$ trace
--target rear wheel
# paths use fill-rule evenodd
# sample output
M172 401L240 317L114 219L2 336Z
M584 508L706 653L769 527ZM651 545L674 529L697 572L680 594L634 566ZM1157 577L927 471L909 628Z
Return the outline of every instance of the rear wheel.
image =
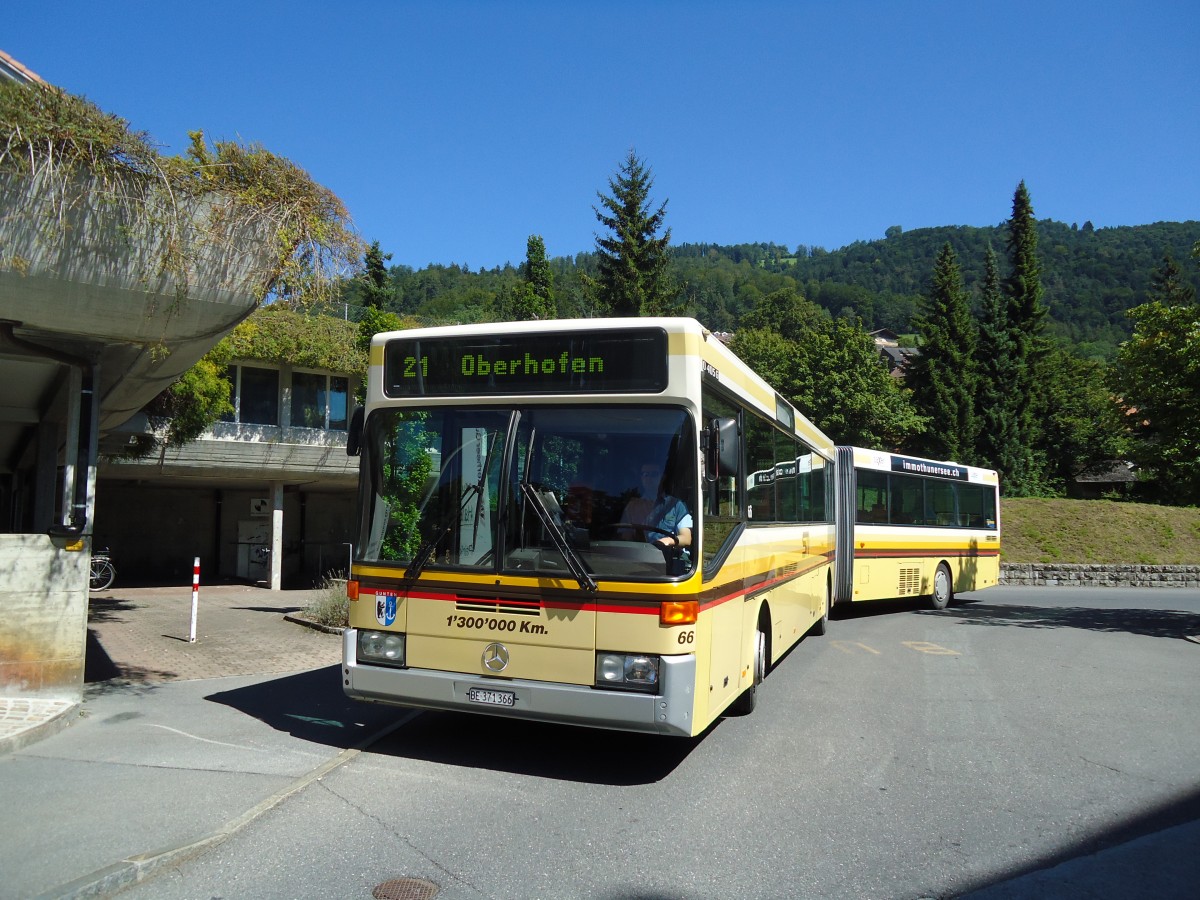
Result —
M115 579L115 568L109 559L101 557L93 557L91 564L89 589L95 591L105 590L110 587Z
M755 636L752 683L735 699L729 708L730 713L737 715L747 715L753 711L757 704L757 689L764 679L768 668L769 650L769 621L765 609L757 625Z
M827 633L831 606L831 593L828 583L825 592L823 613L813 626L811 630L812 634L820 636Z
M949 567L944 563L940 563L934 577L932 594L928 598L930 606L934 609L939 610L947 608L953 600L953 583Z

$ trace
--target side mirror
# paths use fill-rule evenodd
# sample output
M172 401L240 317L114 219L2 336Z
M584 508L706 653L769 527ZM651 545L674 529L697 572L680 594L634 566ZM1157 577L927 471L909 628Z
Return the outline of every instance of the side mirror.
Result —
M365 411L364 406L356 406L353 411L347 435L346 454L352 457L360 455L361 450Z
M721 476L737 476L740 460L740 444L738 438L738 422L735 417L712 419L706 431L705 469L706 479L714 481Z

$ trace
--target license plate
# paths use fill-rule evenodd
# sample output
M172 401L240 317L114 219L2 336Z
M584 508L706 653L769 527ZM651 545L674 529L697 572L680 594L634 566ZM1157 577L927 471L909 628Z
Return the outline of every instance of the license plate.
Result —
M472 687L467 691L467 697L469 701L477 703L510 707L515 705L515 692Z

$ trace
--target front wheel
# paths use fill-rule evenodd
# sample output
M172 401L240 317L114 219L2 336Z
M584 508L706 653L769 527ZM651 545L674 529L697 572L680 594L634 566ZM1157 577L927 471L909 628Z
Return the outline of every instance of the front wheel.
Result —
M940 563L934 577L932 594L928 597L931 608L938 610L946 609L953 600L953 583L949 567L944 563Z
M93 557L91 563L89 589L93 591L100 591L108 589L113 583L115 579L115 568L109 559L101 557Z
M755 636L754 656L753 663L754 670L752 683L733 701L729 708L731 714L739 716L751 714L757 705L757 693L758 687L765 678L768 666L769 652L769 622L760 617Z

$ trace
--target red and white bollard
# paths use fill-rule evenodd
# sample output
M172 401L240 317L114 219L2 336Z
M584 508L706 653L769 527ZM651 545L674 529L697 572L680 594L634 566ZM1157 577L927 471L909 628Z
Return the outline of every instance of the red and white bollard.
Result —
M195 643L196 639L198 604L198 596L200 572L200 557L194 557L190 626L189 641Z

